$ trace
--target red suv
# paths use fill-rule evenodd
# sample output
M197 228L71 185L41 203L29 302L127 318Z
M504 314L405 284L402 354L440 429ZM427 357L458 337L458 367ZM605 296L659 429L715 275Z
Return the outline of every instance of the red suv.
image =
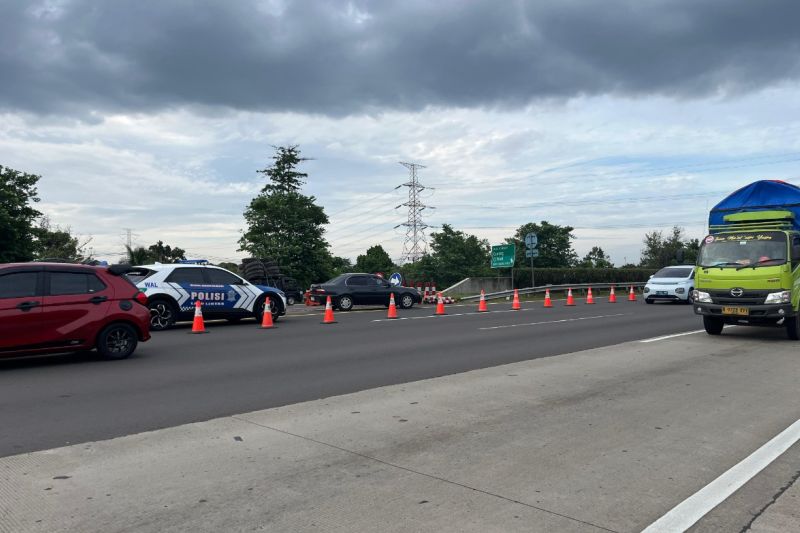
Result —
M130 267L119 265L108 267L55 263L20 263L16 264L0 264L0 357L30 355L96 349L104 357L110 359L125 359L133 353L138 342L149 340L150 315L146 297L123 275Z

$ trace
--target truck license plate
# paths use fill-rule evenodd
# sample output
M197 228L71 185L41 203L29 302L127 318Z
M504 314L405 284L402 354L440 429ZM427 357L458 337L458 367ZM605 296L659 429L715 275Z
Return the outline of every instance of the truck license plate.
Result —
M669 293L666 291L656 291L656 295L662 296L661 295L665 296Z
M748 316L749 312L748 308L744 307L728 307L726 306L722 308L722 314L729 315L737 315Z

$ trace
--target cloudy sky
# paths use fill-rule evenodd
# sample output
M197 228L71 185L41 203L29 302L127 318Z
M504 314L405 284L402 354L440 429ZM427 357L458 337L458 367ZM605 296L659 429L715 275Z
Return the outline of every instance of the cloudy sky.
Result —
M444 222L497 243L524 222L545 220L574 226L578 253L601 245L617 264L638 261L643 233L679 224L694 238L703 235L707 209L739 186L763 178L800 181L800 3L790 0L440 1L354 1L0 0L0 164L40 175L41 211L91 241L95 255L114 260L123 250L125 228L132 228L135 243L147 245L160 239L211 260L236 260L243 209L264 183L256 170L269 164L273 145L297 144L310 160L302 167L309 175L306 193L314 195L332 218L327 237L335 254L353 258L371 244L381 243L398 259L402 250L403 201L407 171L398 161L422 163L421 183L434 188L425 192L426 222L436 227Z

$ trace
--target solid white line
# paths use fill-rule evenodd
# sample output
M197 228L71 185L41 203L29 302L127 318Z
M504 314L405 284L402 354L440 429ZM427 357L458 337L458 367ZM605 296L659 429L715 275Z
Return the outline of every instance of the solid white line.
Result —
M530 323L516 324L477 328L480 330L492 330L528 326L532 326L550 324L570 322L576 321L597 319L622 316L628 315L633 313L620 313L618 314L604 315L585 317L574 318Z
M800 438L800 419L790 426L753 453L677 506L645 529L642 533L655 533L684 531L693 525L715 507L721 503L797 442Z
M374 319L370 322L395 322L405 320L434 319L438 319L450 317L466 316L484 314L494 314L510 312L530 311L535 309L533 308L523 308L519 310L513 310L509 309L503 310L493 310L489 312L470 312L439 315L426 315L422 316L400 317L397 319Z
M642 343L649 343L667 339L683 336L704 332L706 330L696 330L674 334L661 336L647 339L639 341Z
M644 343L648 343L683 336L704 332L706 330L696 330L674 334L667 335L641 340L638 342ZM734 324L730 324L723 327L725 329L736 327Z

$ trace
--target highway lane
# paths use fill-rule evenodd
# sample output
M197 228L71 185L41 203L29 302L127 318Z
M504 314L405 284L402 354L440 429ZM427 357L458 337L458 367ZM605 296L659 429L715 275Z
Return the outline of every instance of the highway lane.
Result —
M275 330L261 331L252 322L235 325L211 324L209 335L189 335L185 327L157 334L128 361L104 362L85 355L76 355L0 362L0 456L108 438L373 388L636 340L698 329L702 325L686 305L647 305L641 302L568 307L557 301L554 309L544 310L539 303L526 304L521 312L507 312L507 304L493 305L489 314L475 314L473 306L449 307L449 316L432 318L430 307L400 312L408 320L382 321L385 310L336 314L338 325L319 325L320 314L284 317Z
M646 343L638 341L369 390L107 440L0 458L0 533L70 531L253 531L517 531L632 532L670 521L661 531L749 531L799 531L797 478L800 458L800 397L795 393L800 371L796 345L778 330L731 328L721 338L689 333ZM387 326L403 332L405 322Z

